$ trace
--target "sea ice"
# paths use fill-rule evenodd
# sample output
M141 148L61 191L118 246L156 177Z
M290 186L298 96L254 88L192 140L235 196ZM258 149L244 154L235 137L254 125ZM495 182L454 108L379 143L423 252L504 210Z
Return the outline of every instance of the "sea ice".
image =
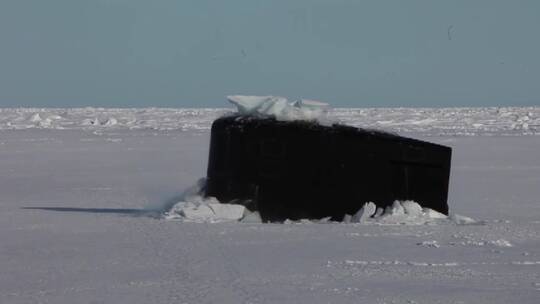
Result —
M392 205L385 208L377 208L375 204L371 202L366 203L354 216L346 215L343 220L344 223L358 223L384 225L426 225L450 223L460 225L477 224L478 222L468 217L454 214L448 216L429 208L423 208L416 202L408 200L406 201L396 201Z
M478 222L468 217L454 214L447 216L434 210L427 208L422 208L420 204L411 200L403 201L395 200L392 205L385 208L378 208L374 202L366 202L354 215L345 214L342 223L354 223L382 225L420 225L453 224L462 225L477 224ZM205 179L200 179L195 185L187 189L179 202L172 206L166 206L164 216L167 219L171 219L195 222L214 222L237 221L255 223L262 223L261 216L257 211L251 212L242 205L238 204L222 204L214 197L203 197L203 191L205 184ZM329 218L319 220L302 219L298 221L292 221L288 220L283 223L327 223Z
M244 214L241 220L241 222L246 223L262 223L262 220L260 215L259 212L256 211L252 212L247 209L245 209Z
M404 212L409 215L418 215L422 213L422 208L419 204L415 202L410 200L406 200L406 201L401 202L402 207L404 208Z
M243 205L233 204L223 204L213 197L203 197L203 190L206 182L204 178L198 180L196 184L185 190L180 201L171 206L164 206L161 208L165 210L164 217L166 219L171 219L195 222L214 222L237 221L244 217L245 208Z
M474 224L478 222L473 219L465 216L464 216L456 214L452 214L448 217L455 223L458 224Z
M278 120L286 121L297 120L320 120L321 122L325 122L325 117L328 111L329 105L326 103L318 101L303 99L298 101L290 102L285 97L273 96L255 96L233 95L226 98L237 107L238 113L243 114L255 114L269 116L273 116Z
M376 205L372 202L368 202L354 215L350 218L350 222L359 223L364 222L369 218L375 214L376 210Z
M474 108L329 108L327 104L307 99L291 102L282 97L268 96L237 96L229 97L241 113L273 115L282 120L315 120L324 125L337 122L355 127L381 129L392 132L409 133L426 136L442 135L455 136L500 135L540 135L540 107ZM38 129L91 130L148 129L157 130L208 131L216 118L231 112L230 108L183 109L173 108L129 108L123 109L86 107L88 108L0 108L0 130ZM48 118L49 122L39 123Z
M203 197L199 195L188 195L184 200L177 203L168 211L164 214L166 219L177 219L194 222L213 222L238 221L244 217L245 208L243 205L233 204L223 204L213 197Z
M104 124L106 126L113 126L118 124L118 123L117 119L116 119L112 117L108 119Z
M32 115L29 119L30 122L38 122L42 120L42 119L39 113L36 113Z
M244 214L245 207L241 205L231 204L222 204L212 198L210 198L200 203L186 202L180 202L173 207L166 217L169 219L181 219L185 221L200 222L209 222L216 223L214 222L235 221L240 220Z

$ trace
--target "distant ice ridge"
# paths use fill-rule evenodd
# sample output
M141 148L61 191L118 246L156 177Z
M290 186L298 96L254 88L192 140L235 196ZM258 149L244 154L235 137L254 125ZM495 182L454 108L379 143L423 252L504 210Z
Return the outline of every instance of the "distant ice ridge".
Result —
M480 223L473 219L464 216L452 214L448 216L431 209L422 207L416 202L408 200L406 201L396 201L392 205L385 208L379 208L372 202L367 202L354 215L345 215L341 223L355 223L369 225L429 225L448 224L467 225ZM221 204L215 197L206 197L202 196L205 183L205 179L200 179L196 185L186 190L181 200L167 210L164 214L164 219L175 220L180 220L186 222L206 222L210 223L229 222L239 221L253 223L262 223L261 218L258 212L251 212L242 205L236 204ZM284 224L305 223L325 223L330 222L330 217L318 220L310 220L306 219L298 221L293 221L287 220Z
M291 102L286 99L287 98L276 96L254 96L235 95L231 96L227 96L227 98L232 104L236 106L240 114L263 115L273 116L278 120L282 121L301 120L320 121L318 122L327 123L327 113L329 108L329 104L318 101L303 99Z
M326 118L331 121L335 121L352 126L401 133L412 133L425 136L467 136L486 135L490 136L509 135L540 135L540 107L491 107L489 108L328 108ZM104 108L0 108L0 130L41 129L54 129L102 131L113 130L175 130L197 132L207 132L216 118L235 111L231 108L181 109L165 108L128 108L124 109ZM284 116L322 117L325 108L304 100L299 115L298 104L289 105L291 112ZM280 112L275 103L271 108L261 107L260 111Z
M218 108L185 109L163 108L127 108L123 109L113 108L88 108L0 108L0 130L48 129L65 130L165 130L200 131L205 131L210 129L212 121L226 113L232 112L232 109Z

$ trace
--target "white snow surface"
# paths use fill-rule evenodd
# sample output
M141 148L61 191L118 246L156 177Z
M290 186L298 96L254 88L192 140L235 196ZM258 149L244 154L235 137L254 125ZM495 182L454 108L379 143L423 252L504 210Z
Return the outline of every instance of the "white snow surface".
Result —
M231 109L0 109L0 295L0 303L290 303L539 303L540 289L540 138L537 134L538 108L463 108L458 109L334 109L328 114L355 126L381 126L404 135L450 146L453 152L449 199L450 213L470 216L474 221L455 215L448 217L422 209L412 202L401 202L385 211L367 203L362 211L350 216L359 223L335 223L327 220L261 224L259 215L245 212L242 220L215 223L165 219L163 214L182 199L181 191L206 174L210 121ZM80 125L87 118L89 125ZM423 219L411 223L411 218Z
M386 131L412 133L428 136L463 136L486 135L540 135L540 107L500 107L478 108L326 108L313 101L304 100L294 105L286 104L283 117L289 117L290 119L324 117L326 121L342 123L358 127L381 129ZM93 130L99 132L105 130L180 130L188 132L205 132L209 130L213 120L223 115L233 113L235 109L223 108L214 109L132 108L121 109L101 108L0 108L0 130L41 129ZM277 97L265 97L273 100L273 102L261 102L262 105L273 104L268 108L261 107L257 111L270 112L279 112L278 105L286 101ZM253 111L250 107L243 108L238 101L240 111Z

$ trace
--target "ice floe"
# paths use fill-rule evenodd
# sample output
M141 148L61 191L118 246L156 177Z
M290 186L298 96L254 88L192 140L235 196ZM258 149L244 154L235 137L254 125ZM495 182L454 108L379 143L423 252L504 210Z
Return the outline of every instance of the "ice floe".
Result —
M274 116L277 120L285 121L298 120L315 120L323 122L327 121L326 116L329 108L329 104L318 101L303 99L291 102L286 97L272 96L255 96L233 95L226 98L237 107L238 112L241 114Z

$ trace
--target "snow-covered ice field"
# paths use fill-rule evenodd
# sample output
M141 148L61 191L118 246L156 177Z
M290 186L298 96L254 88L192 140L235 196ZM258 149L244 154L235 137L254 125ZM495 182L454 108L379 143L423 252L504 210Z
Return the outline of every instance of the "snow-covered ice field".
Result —
M176 200L183 190L205 175L211 121L231 109L0 109L0 303L522 303L540 303L540 134L540 107L524 108L388 109L335 109L329 115L350 125L380 128L408 136L448 145L454 148L449 202L450 212L477 219L475 224L459 225L449 221L417 225L318 223L259 224L255 223L193 223L163 219L161 206Z

